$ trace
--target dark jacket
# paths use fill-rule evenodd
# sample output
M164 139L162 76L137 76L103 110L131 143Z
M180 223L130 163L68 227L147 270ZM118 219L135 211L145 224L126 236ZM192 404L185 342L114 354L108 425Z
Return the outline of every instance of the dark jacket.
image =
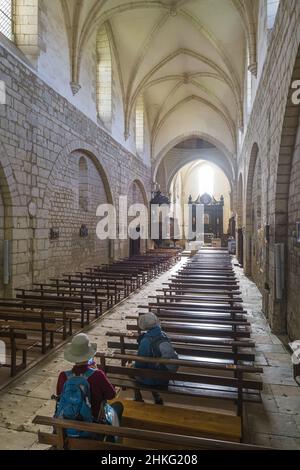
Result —
M138 352L138 356L154 358L151 342L151 338L161 336L162 332L160 326L156 326L148 331L148 332L140 336L138 340L139 345ZM155 379L151 378L137 378L137 381L143 384L148 385L156 385L160 386L168 385L168 380ZM159 370L160 369L157 365L149 363L144 363L137 360L135 363L135 367L138 368Z

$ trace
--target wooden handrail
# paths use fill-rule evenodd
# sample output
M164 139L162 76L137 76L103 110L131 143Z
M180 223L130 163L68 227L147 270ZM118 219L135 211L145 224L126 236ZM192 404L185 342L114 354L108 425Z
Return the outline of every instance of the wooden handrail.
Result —
M201 368L207 369L228 370L245 372L250 373L262 373L263 371L262 367L225 364L224 365L220 364L216 365L216 364L209 362L176 359L172 359L154 358L131 355L115 353L116 354L102 353L96 353L96 357L108 359L114 359L132 361L132 362L137 360L142 363L160 364L165 365L176 365L184 367Z

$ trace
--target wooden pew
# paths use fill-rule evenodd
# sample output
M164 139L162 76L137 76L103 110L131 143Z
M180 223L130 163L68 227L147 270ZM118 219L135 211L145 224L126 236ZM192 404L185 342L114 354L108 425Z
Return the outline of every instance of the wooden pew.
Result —
M209 411L201 411L196 409L182 408L167 405L161 406L148 403L143 403L127 399L122 399L122 391L116 399L123 404L124 410L122 420L122 426L144 430L168 432L187 436L202 437L234 442L240 442L242 434L241 423L240 417L224 413Z
M197 294L207 295L222 296L226 297L233 298L241 295L241 291L237 288L233 290L225 287L221 287L217 285L201 286L195 284L175 283L177 282L168 281L170 282L162 283L163 287L164 286L163 290L167 291Z
M222 279L217 278L214 276L203 276L192 274L194 275L188 275L185 273L180 274L179 272L171 277L172 280L175 279L179 281L183 281L191 283L196 283L199 285L204 286L210 284L224 286L228 287L233 286L231 287L236 287L238 283L236 279L228 279L220 278Z
M7 299L3 300L0 300L0 318L8 320L15 320L45 322L57 322L62 325L62 331L63 339L66 339L68 335L72 335L73 329L73 322L78 318L78 314L74 313L76 307L69 304L67 306L64 304L60 305L47 302L43 300L39 301L29 302L23 299L22 300L12 299Z
M211 342L209 338L200 338L181 335L169 334L168 336L172 343L174 348L180 356L184 356L184 358L196 358L200 361L202 357L207 360L212 359L220 361L224 363L230 363L237 364L240 362L254 362L255 358L255 354L248 351L254 348L255 343L251 341L237 341L218 338L213 338ZM139 333L126 333L110 331L105 334L113 339L108 341L107 346L115 352L123 354L131 354L138 351L138 346L137 341Z
M266 448L233 442L182 435L178 434L174 428L174 433L161 432L122 426L116 427L91 423L85 423L77 421L62 420L43 416L36 416L32 424L56 428L56 434L53 434L39 431L38 438L40 443L48 445L57 450L130 450L158 450L162 449L181 450L266 450ZM66 430L71 427L80 431L90 432L94 434L107 435L115 436L119 438L117 442L113 443L94 439L68 438L66 434Z
M90 315L91 311L94 311L96 316L99 316L99 312L94 300L91 298L83 296L67 295L69 296L61 296L54 294L45 294L33 292L32 290L21 289L17 289L18 293L16 296L17 299L22 299L22 301L26 301L28 305L34 305L33 302L39 303L43 301L45 306L52 304L65 309L70 308L74 308L80 312L81 318L81 327L84 327L85 324L89 324L90 320ZM101 308L100 310L100 316L102 313Z
M21 308L12 307L0 307L0 326L9 326L14 329L21 331L35 333L41 335L41 344L42 354L44 354L50 349L54 347L54 335L57 334L62 335L62 339L66 339L67 335L73 335L73 330L72 321L77 318L77 315L70 313L63 314L55 312L48 312L44 310L39 311L35 310L25 310ZM47 339L48 333L50 337L48 344Z
M27 339L26 335L15 330L9 326L3 325L5 326L0 325L0 339L5 343L7 348L7 352L10 356L10 362L8 363L1 364L1 367L9 367L11 377L13 377L20 371L25 369L27 365L27 353L36 345L37 341ZM18 364L18 360L17 355L20 351L22 355L21 363Z
M232 319L234 319L236 315L246 314L247 313L243 308L235 306L229 307L223 304L211 303L193 303L179 302L181 303L173 302L163 302L164 298L162 298L157 301L150 301L148 305L139 305L139 308L143 309L147 309L151 311L167 310L188 311L197 311L202 312L229 313L232 315ZM153 297L154 300L157 298Z
M104 311L103 304L107 303L108 307L112 303L108 297L106 296L107 290L103 290L95 288L94 289L81 287L75 287L71 285L61 285L51 286L43 284L39 284L39 286L34 285L30 292L39 294L42 298L45 295L53 295L62 299L67 299L70 297L76 298L80 300L80 302L85 303L86 300L90 300L94 302L96 308L98 308L101 313ZM116 295L115 294L114 290L111 295L112 296Z
M243 302L241 297L237 297L233 294L227 295L223 292L218 295L214 293L205 291L199 292L195 290L186 290L181 288L180 290L170 287L168 288L158 289L157 292L158 294L162 294L166 299L171 301L175 298L177 300L183 298L189 300L197 301L202 302L214 302L227 304L232 305L238 304Z
M163 365L170 364L176 364L181 368L176 372L172 372L165 370L129 367L122 365L129 362L133 363L136 359L136 355L111 354L97 353L96 357L100 358L100 363L99 367L106 373L112 383L117 387L145 391L155 391L171 396L181 395L186 397L191 396L199 398L211 398L234 401L237 407L237 416L243 417L243 403L245 400L254 401L260 401L260 397L259 393L262 389L263 383L257 379L253 379L250 375L263 373L260 367L236 365L216 364L209 362L190 360L174 360L157 358L141 357L139 355L138 362L148 364L150 363ZM136 381L136 377L149 379L150 378L159 379L164 381L169 380L169 385L165 387L153 386L148 386ZM113 360L115 364L108 364L106 360ZM120 365L116 365L116 361L120 361Z
M198 336L209 337L209 336L221 338L231 338L236 340L242 338L250 338L250 329L242 328L238 326L225 325L211 325L199 324L190 322L188 323L171 321L169 322L162 321L161 324L162 329L167 333L172 333L188 335L194 336ZM132 331L138 331L138 325L127 325L127 330Z
M206 325L223 325L233 327L241 327L246 329L251 330L251 324L246 321L232 320L229 318L224 319L211 316L212 317L207 318L203 318L203 316L195 314L191 315L187 312L180 313L174 314L169 312L163 313L160 311L158 315L157 315L161 322L167 323L168 322L177 322L189 325L189 324ZM128 315L125 319L132 320L136 320L139 318L135 315Z

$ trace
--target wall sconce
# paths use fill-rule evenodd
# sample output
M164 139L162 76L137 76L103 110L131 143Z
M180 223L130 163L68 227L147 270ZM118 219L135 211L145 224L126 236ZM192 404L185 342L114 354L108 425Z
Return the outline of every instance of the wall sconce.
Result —
M59 229L57 228L51 228L50 231L49 236L50 240L55 240L59 239L60 233L59 234Z
M82 238L87 238L89 234L88 227L86 225L82 224L80 228L79 235Z

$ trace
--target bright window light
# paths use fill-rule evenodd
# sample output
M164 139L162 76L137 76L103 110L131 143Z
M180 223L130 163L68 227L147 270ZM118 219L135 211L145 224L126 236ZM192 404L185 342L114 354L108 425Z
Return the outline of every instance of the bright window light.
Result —
M274 25L276 18L278 9L280 2L280 0L267 0L267 25L268 29L272 29Z
M250 61L249 55L248 53L247 66L247 104L246 102L247 108L247 116L249 116L251 112L252 106L252 75L249 69Z
M144 104L142 96L139 96L136 106L136 130L135 128L136 145L137 153L142 154L144 150Z
M4 35L9 39L12 40L13 36L13 5L12 0L0 0L0 32Z
M199 176L199 180L200 194L209 193L207 194L213 195L214 191L214 181L215 177L213 168L211 166L207 165L203 165L200 170Z
M99 117L106 126L110 127L112 116L112 61L109 41L105 26L99 31L97 38L97 52L98 56L97 79L97 101Z

